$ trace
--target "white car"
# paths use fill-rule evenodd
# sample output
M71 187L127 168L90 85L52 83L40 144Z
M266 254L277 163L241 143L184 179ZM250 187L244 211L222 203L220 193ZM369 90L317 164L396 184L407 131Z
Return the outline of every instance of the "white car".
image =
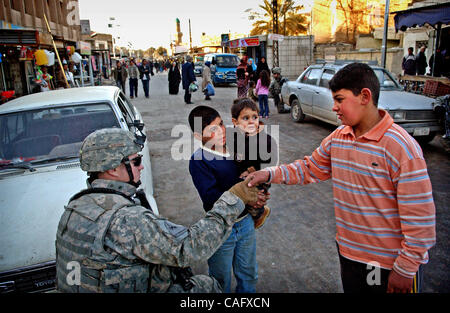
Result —
M381 67L371 66L380 81L380 94L378 103L378 107L384 109L393 117L394 121L402 127L420 142L425 143L431 141L440 129L439 118L433 110L435 99L424 96L403 91L398 83L390 72ZM328 63L313 65L309 67L300 75L296 81L289 81L283 84L281 91L281 96L282 102L290 106L292 119L296 122L302 122L306 115L313 117L334 125L340 125L341 121L337 117L336 113L332 110L333 104L333 98L328 83L339 69L347 64L337 62L333 64Z
M79 152L83 139L97 129L113 127L118 127L132 131L138 134L145 133L141 115L129 101L119 88L110 86L77 88L38 93L16 99L0 106L0 293L18 291L23 292L46 291L54 288L55 274L55 243L57 227L65 206L74 194L87 187L86 183L87 175L80 167ZM147 141L142 152L144 169L141 175L142 188L145 192L154 213L159 214L153 191L149 145Z

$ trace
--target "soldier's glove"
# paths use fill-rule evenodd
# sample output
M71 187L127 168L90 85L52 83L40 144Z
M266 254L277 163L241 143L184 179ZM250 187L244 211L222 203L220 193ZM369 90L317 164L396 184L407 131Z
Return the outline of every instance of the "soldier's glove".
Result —
M245 204L252 203L256 203L258 199L258 189L255 187L248 188L248 184L250 180L248 177L245 181L237 183L232 187L228 190L232 193L241 199L244 203Z

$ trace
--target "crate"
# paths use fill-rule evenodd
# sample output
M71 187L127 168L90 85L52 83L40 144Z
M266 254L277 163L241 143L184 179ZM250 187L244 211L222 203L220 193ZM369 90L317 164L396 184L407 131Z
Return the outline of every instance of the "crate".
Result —
M438 81L428 80L427 80L424 87L424 91L423 91L425 95L434 96L443 96L449 94L450 94L450 86Z

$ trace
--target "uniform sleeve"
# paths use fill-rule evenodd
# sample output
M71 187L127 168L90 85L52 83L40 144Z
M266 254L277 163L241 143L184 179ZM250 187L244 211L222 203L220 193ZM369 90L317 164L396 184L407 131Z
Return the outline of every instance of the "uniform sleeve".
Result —
M305 156L303 160L299 159L290 164L286 164L265 168L264 170L269 172L269 183L280 184L299 184L303 185L326 180L331 177L331 139L333 134L324 139L319 147L313 152L311 156Z
M203 219L188 228L183 226L172 223L166 219L154 215L149 211L144 209L121 215L113 222L110 232L111 240L117 248L122 255L130 253L131 257L140 259L146 262L171 266L186 267L195 262L209 258L229 235L231 231L233 223L244 209L244 203L236 196L229 192L225 192Z
M402 164L396 174L393 180L397 188L397 200L402 233L404 237L402 244L402 249L394 264L394 270L398 273L406 277L412 278L417 271L420 265L428 263L428 251L435 243L436 238L435 229L435 207L432 192L431 183L427 171L425 160L421 159L412 159Z

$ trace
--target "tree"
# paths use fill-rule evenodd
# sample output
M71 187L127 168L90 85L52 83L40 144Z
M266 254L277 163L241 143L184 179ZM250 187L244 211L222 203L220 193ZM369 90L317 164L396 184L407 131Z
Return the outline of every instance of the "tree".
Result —
M362 31L364 27L368 27L364 19L370 12L367 7L367 2L364 0L337 0L337 4L343 14L345 23L339 27L339 31L345 32L347 42L354 44L356 43L356 35Z
M303 5L296 5L294 0L277 0L277 10L278 16L283 19L281 20L279 32L286 36L295 35L306 34L307 30L307 19L305 15L297 12L303 8ZM265 34L270 32L274 32L273 27L273 10L272 1L264 0L263 4L258 6L263 10L263 13L254 12L250 12L250 19L257 17L258 19L252 24L253 28L250 33L250 35L254 35Z

